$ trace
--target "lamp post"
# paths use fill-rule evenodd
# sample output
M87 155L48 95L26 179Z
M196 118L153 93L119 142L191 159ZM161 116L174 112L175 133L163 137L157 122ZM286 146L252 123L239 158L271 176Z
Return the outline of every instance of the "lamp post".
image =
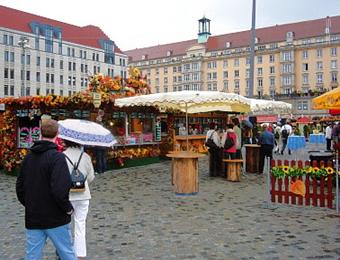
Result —
M25 50L30 47L29 44L29 39L27 37L23 36L22 36L19 41L18 44L22 49L23 53L23 85L21 87L21 96L26 96L27 92L26 94L26 59Z

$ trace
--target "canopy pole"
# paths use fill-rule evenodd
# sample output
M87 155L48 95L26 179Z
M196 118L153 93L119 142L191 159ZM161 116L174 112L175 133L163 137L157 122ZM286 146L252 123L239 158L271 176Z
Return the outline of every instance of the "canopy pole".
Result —
M189 151L189 143L188 138L189 134L188 130L189 132L188 125L188 112L187 103L185 103L186 107L185 105L186 111L186 130L187 134L186 139L186 150Z

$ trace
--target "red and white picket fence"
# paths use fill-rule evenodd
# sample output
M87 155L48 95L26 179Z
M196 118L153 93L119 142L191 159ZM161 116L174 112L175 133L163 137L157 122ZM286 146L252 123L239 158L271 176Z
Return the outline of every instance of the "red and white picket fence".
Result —
M297 205L314 206L331 208L331 209L335 208L334 203L335 195L333 191L332 182L335 173L326 177L314 178L307 175L299 177L291 177L277 178L271 175L270 180L270 193L272 202L290 204ZM332 161L324 162L322 160L319 164L317 161L313 161L311 166L309 161L302 162L301 160L297 161L290 161L286 160L282 162L281 160L271 160L271 167L280 166L286 166L302 168L306 166L319 167L333 167ZM304 197L300 195L295 194L290 191L290 185L292 181L299 180L304 181L306 189L306 193Z

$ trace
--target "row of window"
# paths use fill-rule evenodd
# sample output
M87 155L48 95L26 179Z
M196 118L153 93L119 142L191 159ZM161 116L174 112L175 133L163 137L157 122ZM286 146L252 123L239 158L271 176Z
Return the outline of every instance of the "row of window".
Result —
M4 85L4 96L14 96L15 94L15 86L13 85ZM29 96L31 95L31 88L29 87L24 88L22 87L20 91L21 95L24 96L24 95ZM46 95L51 94L55 94L55 90L52 88L46 88ZM68 96L72 96L71 95L76 93L76 91L74 90L68 90ZM36 95L40 95L41 94L41 90L42 89L38 88L36 90ZM64 95L64 90L60 89L59 91L59 95L62 96Z
M3 37L3 44L6 45L14 46L14 37L11 35L4 34ZM53 53L53 43L54 45L53 39L46 38L45 41L45 51L51 53ZM67 47L67 56L70 57L76 57L76 50L75 48ZM79 55L78 57L82 59L87 59L88 57L88 52L84 50L79 50ZM98 53L92 52L92 61L95 61L100 62L100 54ZM40 39L39 37L35 37L35 49L39 50L40 48ZM62 42L58 42L58 54L62 55L63 54L62 47ZM119 63L119 65L124 66L126 65L126 59L120 58ZM103 61L111 64L115 64L114 59L110 59L110 62L106 61Z

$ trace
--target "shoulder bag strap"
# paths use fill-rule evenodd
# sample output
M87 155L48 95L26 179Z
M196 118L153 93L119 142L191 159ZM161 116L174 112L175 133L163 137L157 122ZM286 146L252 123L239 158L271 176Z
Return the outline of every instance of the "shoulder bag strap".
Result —
M79 164L81 160L82 156L84 152L85 151L82 151L79 158L77 163L73 163L71 159L65 154L64 153L65 156L74 168L74 169L78 169Z

